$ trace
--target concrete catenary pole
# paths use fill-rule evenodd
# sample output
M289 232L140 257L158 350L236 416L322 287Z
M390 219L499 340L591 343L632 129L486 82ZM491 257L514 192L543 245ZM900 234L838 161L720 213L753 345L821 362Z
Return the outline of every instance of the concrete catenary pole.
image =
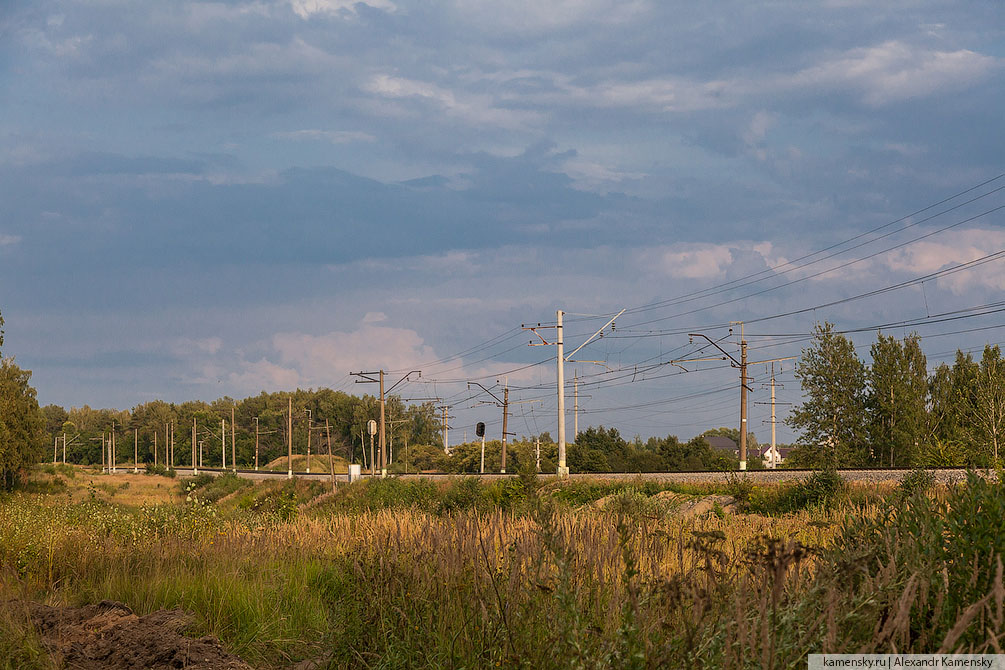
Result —
M506 473L507 443L507 437L508 415L509 395L508 384L504 387L503 406L502 435L501 468L500 473Z
M573 442L575 443L578 438L578 414L579 410L578 399L578 371L574 371L574 427Z
M288 446L288 479L293 479L292 458L292 446L293 442L292 431L292 393L288 399L288 424L287 428Z
M331 485L334 493L336 487L335 480L335 475L331 443L329 418L326 418L326 425L325 423L327 448L330 467Z
M226 437L226 424L225 419L221 418L221 433L222 455L222 469L226 470L226 446L227 442Z
M387 477L387 458L385 436L385 404L384 381L384 372L381 368L379 372L380 396L380 414L379 437L381 472L381 477Z
M740 438L739 469L744 472L747 468L747 433L748 429L747 376L747 343L742 334L742 323L741 325L741 381Z
M769 462L769 467L773 469L777 467L776 434L776 390L775 379L774 362L771 365L771 377L770 381L771 385L771 448Z
M257 471L259 468L259 417L254 417L255 423L255 470Z
M235 474L237 470L236 463L236 444L235 411L235 407L232 406L231 436L232 460L232 467Z
M65 466L66 462L66 434L67 433L63 432L62 437L62 442L63 446L62 453L62 462Z
M197 419L193 416L192 433L192 464L193 474L198 474L196 453L197 445Z
M557 389L558 413L558 459L557 476L561 478L568 477L569 469L567 465L566 454L565 409L564 382L564 367L563 310L557 310Z
M310 471L311 443L312 419L311 411L308 409L306 410L307 416L307 441L306 452L307 458L306 467L306 471L309 475Z
M138 473L138 429L134 428L134 473Z

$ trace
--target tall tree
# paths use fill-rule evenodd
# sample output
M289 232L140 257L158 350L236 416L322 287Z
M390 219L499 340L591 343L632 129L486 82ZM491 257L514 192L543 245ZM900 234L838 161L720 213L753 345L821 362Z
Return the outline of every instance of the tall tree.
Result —
M796 376L800 380L806 400L791 413L788 424L801 431L800 443L804 455L813 465L835 467L861 464L868 456L865 448L866 428L865 414L866 384L866 368L857 356L851 341L842 335L833 332L833 323L815 326L814 343L804 350L796 367Z
M35 389L28 385L32 372L19 368L11 358L0 358L0 487L9 488L15 483L17 476L42 458L45 441L45 420L38 405Z
M976 383L976 398L973 404L972 425L974 440L983 456L984 463L997 468L1001 463L1000 458L1002 449L1005 445L1005 363L1002 359L999 347L985 346Z
M913 465L922 442L926 440L927 397L928 391L927 360L920 346L920 338L916 333L906 337L902 342L879 332L877 342L871 347L872 365L868 373L869 388L867 398L871 460L880 466Z
M942 364L937 367L929 381L930 395L929 432L933 440L943 445L965 449L971 442L970 428L969 424L975 409L977 379L980 369L970 354L957 351L953 366ZM972 456L972 450L967 450L969 456ZM973 462L973 458L967 458L968 462Z

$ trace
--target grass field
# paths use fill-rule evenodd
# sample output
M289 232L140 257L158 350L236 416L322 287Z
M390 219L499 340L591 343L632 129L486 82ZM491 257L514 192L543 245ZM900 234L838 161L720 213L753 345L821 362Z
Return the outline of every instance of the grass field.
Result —
M1001 484L973 477L960 488L935 488L920 474L903 486L852 487L825 473L795 485L753 487L739 479L720 487L591 482L541 485L533 476L487 484L466 477L438 484L422 480L362 481L338 490L306 481L252 483L232 477L188 479L58 472L38 474L30 488L0 500L0 597L74 606L113 598L141 613L176 607L195 613L193 635L212 634L255 668L284 668L309 658L330 668L518 668L799 667L809 652L1002 651L1004 592L1001 563L1005 493ZM10 611L0 618L0 658L0 668L50 667L51 662L27 623ZM709 502L698 515L683 512L702 498Z

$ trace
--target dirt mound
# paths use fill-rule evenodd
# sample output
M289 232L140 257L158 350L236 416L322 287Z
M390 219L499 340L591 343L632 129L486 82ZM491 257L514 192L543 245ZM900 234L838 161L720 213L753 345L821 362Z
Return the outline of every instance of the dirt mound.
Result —
M178 668L193 670L251 670L251 666L224 651L216 638L209 636L192 640L180 634L192 624L191 616L180 610L161 610L145 616L137 616L124 604L112 601L103 601L97 604L76 608L59 608L31 602L20 603L36 627L45 646L62 666L78 670L172 670Z
M702 516L714 511L717 504L724 514L734 514L737 510L737 505L735 500L732 496L722 495L711 495L692 499L682 504L676 512L677 516L684 518Z

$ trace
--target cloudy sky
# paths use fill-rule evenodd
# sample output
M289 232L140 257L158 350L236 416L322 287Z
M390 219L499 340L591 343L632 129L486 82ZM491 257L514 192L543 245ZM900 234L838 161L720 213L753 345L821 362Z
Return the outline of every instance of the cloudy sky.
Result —
M466 380L512 386L516 432L556 431L554 347L531 347L521 324L554 323L556 308L569 311L566 343L576 346L624 307L615 329L580 351L567 373L582 375L580 425L616 425L624 435L692 435L710 426L737 424L737 375L717 361L671 365L670 360L708 357L713 350L688 343L687 332L702 332L733 353L728 323L744 320L753 360L797 356L815 322L828 320L851 333L865 358L878 325L898 336L917 330L932 365L962 349L1005 340L997 308L1005 282L1005 259L984 257L1005 250L1005 123L1005 12L999 2L676 3L636 0L410 2L331 0L136 3L123 0L25 0L0 7L0 309L7 323L4 353L32 370L42 404L126 408L157 398L176 401L323 385L359 393L347 372L362 370L422 371L423 380L400 387L404 397L439 397L452 406L455 443L481 418L498 432L498 413L467 393ZM789 360L781 364L779 399L798 402L798 385ZM751 427L767 442L767 404L751 407ZM753 402L767 402L765 365L754 366Z

